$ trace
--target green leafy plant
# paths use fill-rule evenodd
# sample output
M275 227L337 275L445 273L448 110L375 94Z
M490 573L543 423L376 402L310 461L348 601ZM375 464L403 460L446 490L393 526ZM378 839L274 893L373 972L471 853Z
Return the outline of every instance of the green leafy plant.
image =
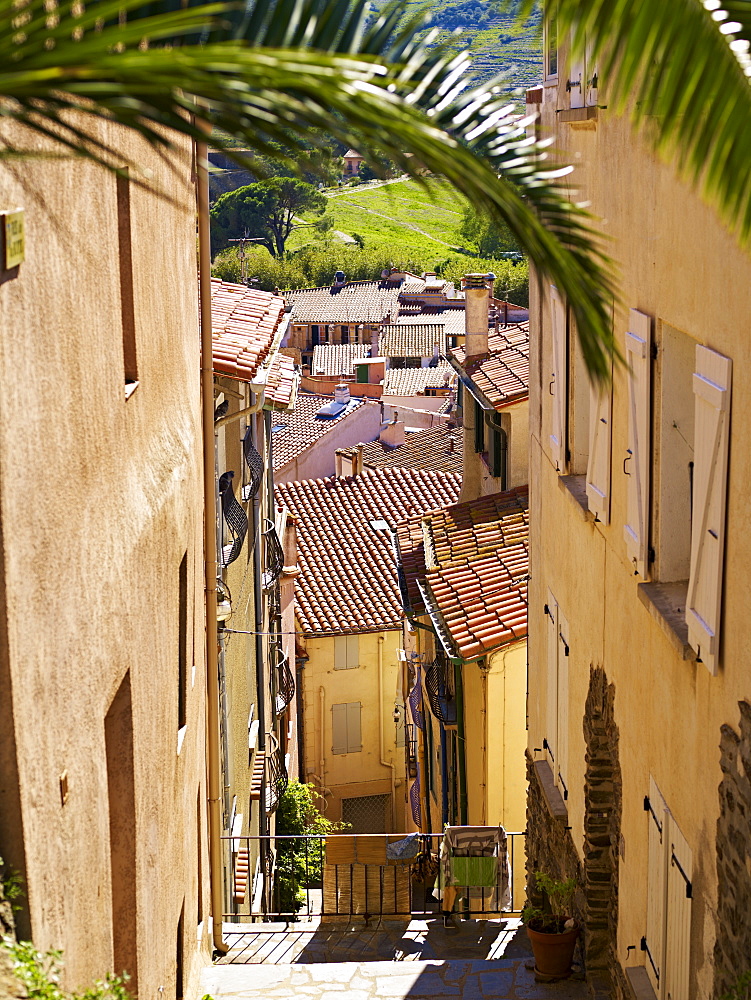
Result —
M738 978L729 991L723 994L720 1000L751 1000L751 971L747 971Z
M2 858L0 858L0 882L2 886L2 895L10 904L13 911L16 912L21 909L21 905L20 901L24 894L24 884L22 876L17 872L11 869L5 870Z
M571 906L578 884L575 878L558 879L545 872L537 871L534 876L536 889L543 894L544 902L540 908L529 902L522 911L522 921L533 930L543 933L561 933L566 923L571 917Z
M38 952L31 942L18 942L8 936L2 940L2 946L12 958L14 975L26 989L29 1000L131 1000L126 987L128 976L109 975L80 993L67 993L60 985L60 970L62 955L59 951L51 950L45 953Z

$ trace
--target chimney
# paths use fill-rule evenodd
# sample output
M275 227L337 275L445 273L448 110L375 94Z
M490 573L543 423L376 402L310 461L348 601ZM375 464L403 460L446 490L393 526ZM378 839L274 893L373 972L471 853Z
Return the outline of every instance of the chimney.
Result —
M467 361L471 358L486 355L488 351L489 281L487 275L477 274L469 274L464 277L465 297L465 349Z
M351 398L348 383L340 383L335 386L335 403L349 404Z
M356 464L356 468L354 474L358 476L361 476L363 472L363 459L364 445L361 443L356 446L356 454L355 458Z
M381 432L379 436L379 441L390 447L397 447L405 443L406 437L404 422L399 420L398 413L394 410L394 418Z
M380 333L377 327L373 329L371 336L371 347L370 356L374 358L379 356Z
M337 478L345 478L357 475L358 457L357 449L349 448L336 449L335 456L335 473Z
M298 550L297 531L298 517L288 512L286 520L283 543L284 559L284 566L283 571L285 575L297 575L297 558Z

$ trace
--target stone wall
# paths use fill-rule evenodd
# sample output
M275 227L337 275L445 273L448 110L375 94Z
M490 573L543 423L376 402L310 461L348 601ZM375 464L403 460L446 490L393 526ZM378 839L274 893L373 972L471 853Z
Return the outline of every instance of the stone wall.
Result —
M614 715L615 686L608 683L603 668L591 667L589 689L584 709L583 726L585 741L585 802L583 864L580 860L564 816L549 803L531 756L527 754L529 790L527 812L527 873L534 903L533 875L536 870L545 870L558 877L575 877L581 888L574 899L573 914L582 927L580 946L592 998L622 998L629 995L616 953L616 934L618 914L618 853L620 841L622 780L618 756L619 737Z
M751 823L751 703L740 701L740 734L730 725L721 726L720 763L723 776L719 788L720 812L717 823L716 842L718 889L717 918L717 936L714 951L714 995L719 998L734 984L740 975L751 970L751 849L750 827Z

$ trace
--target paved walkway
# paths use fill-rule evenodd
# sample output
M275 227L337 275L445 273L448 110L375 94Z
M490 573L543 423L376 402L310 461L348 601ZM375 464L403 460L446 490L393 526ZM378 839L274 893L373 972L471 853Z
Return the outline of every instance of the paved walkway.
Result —
M419 921L367 931L362 928L324 927L303 930L301 925L289 925L288 931L275 931L272 924L256 928L228 925L226 937L232 948L229 955L203 972L199 996L208 994L215 1000L325 1000L483 1000L586 1000L587 990L580 971L569 980L548 984L536 983L526 936L515 921L463 921L457 931L444 931L440 921ZM435 957L424 957L430 951Z

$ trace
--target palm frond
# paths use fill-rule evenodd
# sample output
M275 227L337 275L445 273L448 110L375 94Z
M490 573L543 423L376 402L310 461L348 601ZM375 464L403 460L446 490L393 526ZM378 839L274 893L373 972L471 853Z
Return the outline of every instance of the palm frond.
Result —
M582 50L586 40L597 58L600 86L606 91L608 105L620 111L626 108L659 152L674 156L683 175L701 190L744 244L751 244L751 4L748 0L668 0L555 0L559 27L571 30L574 45Z
M426 40L414 41L415 21L405 29L395 5L365 28L363 0L275 0L272 19L263 0L246 9L227 5L191 6L175 14L176 33L201 31L209 40L204 45L155 46L150 42L170 27L160 6L117 0L119 8L138 11L136 18L113 24L110 0L87 4L87 14L103 16L81 29L77 5L59 6L53 24L44 15L44 0L30 0L21 39L3 39L3 24L13 23L14 0L0 0L0 116L19 122L61 148L114 168L124 165L122 155L89 137L86 120L105 117L165 148L178 135L202 139L204 135L194 117L198 98L210 124L242 140L259 154L277 159L281 145L291 157L307 151L311 130L318 130L371 156L384 155L426 186L422 166L447 180L491 217L505 223L538 266L570 299L589 368L597 377L608 377L611 347L610 305L614 294L613 270L586 212L571 204L561 183L561 171L547 168L544 148L532 140L499 91L499 81L475 87L467 54L454 55ZM237 34L239 9L246 34L255 34L253 44L227 35ZM295 40L295 46L269 45L271 40Z

